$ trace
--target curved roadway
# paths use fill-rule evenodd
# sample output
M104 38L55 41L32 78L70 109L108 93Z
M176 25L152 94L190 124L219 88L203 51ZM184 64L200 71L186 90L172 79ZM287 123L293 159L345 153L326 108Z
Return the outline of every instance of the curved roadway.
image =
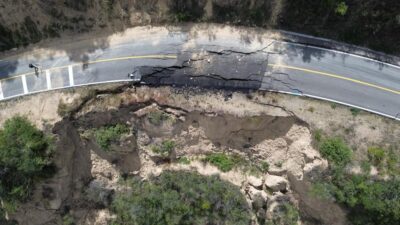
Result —
M392 118L400 119L400 67L366 58L341 52L293 43L282 42L271 38L267 33L257 32L249 32L244 28L221 27L211 28L198 27L189 29L143 28L131 29L121 34L117 34L104 38L73 41L50 45L45 48L37 49L0 58L0 101L18 96L49 90L98 83L128 81L127 74L134 71L141 74L145 83L152 85L196 86L220 88L271 90L329 100L360 108ZM41 69L37 75L28 67L29 63L41 64Z

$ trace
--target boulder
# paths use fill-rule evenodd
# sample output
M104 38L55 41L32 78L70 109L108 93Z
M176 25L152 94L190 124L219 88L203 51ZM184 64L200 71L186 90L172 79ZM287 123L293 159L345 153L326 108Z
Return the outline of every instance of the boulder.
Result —
M267 193L261 190L259 190L251 186L249 186L246 192L247 192L248 195L251 201L251 205L253 209L257 210L262 209L266 209L267 207L268 197Z
M262 178L260 178L253 176L249 176L247 179L248 183L252 186L258 189L262 189L263 183L263 182Z
M315 159L312 163L308 163L303 167L304 174L310 177L318 176L319 175L328 168L328 162L324 159Z
M265 178L265 183L266 187L270 189L275 192L278 191L286 191L288 183L288 182L285 178L278 176L267 174Z
M268 170L268 174L279 176L283 176L282 175L286 174L287 170L286 168L281 167L271 166Z

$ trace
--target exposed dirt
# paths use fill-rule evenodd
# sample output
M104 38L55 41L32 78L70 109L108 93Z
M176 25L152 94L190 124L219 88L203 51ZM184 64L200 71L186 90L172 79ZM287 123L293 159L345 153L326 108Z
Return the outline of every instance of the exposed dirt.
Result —
M74 93L67 92L46 93L0 104L5 107L1 112L6 117L1 117L0 124L6 119L16 114L26 115L33 121L47 119L46 127L54 126L51 131L57 136L55 163L57 170L56 176L37 185L32 200L22 205L13 216L21 225L52 224L61 224L63 216L71 216L77 224L106 224L113 215L107 209L114 192L122 188L118 183L119 179L129 176L140 176L144 179L151 175L156 175L167 169L184 170L195 170L205 175L220 174L221 178L229 181L241 187L251 203L255 193L264 193L265 187L253 187L254 183L265 182L265 176L288 180L284 191L265 192L269 202L267 214L273 216L274 207L285 202L291 202L298 205L307 224L346 224L346 212L333 202L316 199L309 195L308 177L321 174L327 168L327 163L312 146L312 129L321 129L329 135L345 135L344 129L353 128L354 135L344 137L356 147L355 164L365 157L366 148L372 144L387 145L395 145L398 141L400 123L366 113L353 116L347 108L317 101L277 94L259 92L245 93L196 89L153 88L141 87L136 88L111 86L92 92L90 99L85 98L88 88L77 89ZM224 173L217 168L201 161L203 156L212 152L222 152L239 154L254 163L268 162L270 166L268 174L250 174L246 171L236 170ZM114 124L127 124L131 132L112 145L109 151L103 151L93 138L85 136L83 131ZM32 113L37 108L25 106L37 102L36 98L55 103L60 97L73 105L71 115L62 119L56 114L57 110L53 104L42 104L42 111L50 110L46 114ZM152 150L153 146L158 145L165 140L174 140L177 145L169 160L160 160ZM161 113L165 115L155 124L150 119L151 113ZM191 160L188 165L179 164L175 158L186 157ZM310 106L315 109L311 113Z

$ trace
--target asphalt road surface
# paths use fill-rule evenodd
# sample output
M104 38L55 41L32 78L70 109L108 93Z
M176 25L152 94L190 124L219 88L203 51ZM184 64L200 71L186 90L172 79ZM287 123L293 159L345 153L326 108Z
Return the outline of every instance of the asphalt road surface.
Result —
M246 32L246 28L219 27L215 28L199 28L193 29L139 28L131 29L123 33L102 38L50 43L45 47L8 55L0 58L0 101L18 96L54 89L99 83L129 81L128 73L135 72L142 75L142 81L149 85L196 86L214 88L264 90L277 91L334 101L363 109L393 118L400 118L400 67L358 56L326 49L278 41L261 32ZM29 63L39 64L41 68L37 74L29 67Z

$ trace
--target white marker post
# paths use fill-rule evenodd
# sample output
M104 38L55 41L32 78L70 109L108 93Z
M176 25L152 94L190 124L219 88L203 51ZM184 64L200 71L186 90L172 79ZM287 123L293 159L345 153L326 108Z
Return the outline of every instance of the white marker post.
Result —
M74 82L73 71L73 67L71 66L68 67L69 75L69 82L70 86L74 86Z
M1 80L0 82L0 100L4 99L4 97L2 89Z
M51 83L50 71L48 70L45 71L46 76L47 90L50 90L52 88Z
M23 88L24 95L25 94L29 93L27 85L26 76L27 75L23 75L21 76Z

